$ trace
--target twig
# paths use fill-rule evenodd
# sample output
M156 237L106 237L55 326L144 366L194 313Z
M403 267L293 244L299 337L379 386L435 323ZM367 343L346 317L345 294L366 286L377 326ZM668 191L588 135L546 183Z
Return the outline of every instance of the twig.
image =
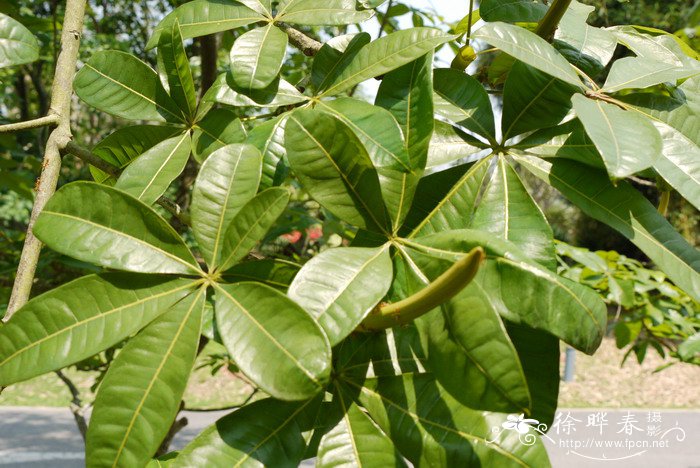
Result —
M56 63L49 114L58 120L58 126L50 133L46 146L41 173L36 185L36 195L21 256L6 315L4 319L8 321L14 313L28 301L35 275L42 243L33 234L32 229L39 215L48 201L55 192L61 167L61 158L60 151L71 138L70 128L72 85L75 73L85 12L86 0L67 0L61 40L61 49Z
M307 56L315 56L321 48L323 44L300 31L282 22L275 24L289 36L290 42Z
M555 32L562 18L566 12L572 0L554 0L552 4L538 25L536 30L536 34L548 41L552 40Z
M59 378L68 388L71 394L72 399L70 408L84 442L85 442L88 425L84 413L86 408L83 406L79 391L72 381L59 370L54 373L59 377Z
M387 6L387 8L382 20L378 34L377 38L380 38L384 32L389 20L389 12L393 5L393 1L395 0L390 0Z
M0 133L7 133L39 128L47 126L56 126L59 122L59 116L56 114L52 114L45 116L30 120L8 124L0 125Z

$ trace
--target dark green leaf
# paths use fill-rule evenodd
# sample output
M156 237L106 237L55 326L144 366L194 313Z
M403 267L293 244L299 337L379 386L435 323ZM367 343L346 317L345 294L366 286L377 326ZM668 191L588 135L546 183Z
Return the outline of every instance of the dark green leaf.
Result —
M121 175L117 181L115 187L129 194L148 205L155 203L166 191L170 185L183 171L191 153L191 139L188 131L181 135L165 140L148 150L131 163Z
M213 109L207 113L205 117L196 124L194 128L192 143L193 151L196 159L200 162L204 162L211 153L225 146L238 143L242 143L247 139L246 131L242 123L235 113L227 109Z
M35 235L54 250L74 258L106 267L136 272L199 275L201 271L186 245L172 227L152 209L129 195L116 189L90 182L75 182L60 189L50 200L42 212L33 229Z
M244 205L233 218L222 240L220 269L226 270L245 257L265 235L284 211L290 199L290 192L285 188L275 187L262 191Z
M89 467L143 466L157 450L179 411L182 397L196 356L200 335L203 308L206 296L204 289L200 289L157 318L127 343L112 363L102 382L94 404L86 439L86 460Z
M240 369L263 390L274 397L286 400L300 400L312 397L322 390L330 377L330 345L323 331L310 315L294 302L273 288L256 283L243 282L230 285L216 285L216 319L220 334L226 347Z
M0 13L0 68L33 62L39 58L40 48L39 43L34 35L23 25L10 17Z
M316 256L303 267L290 286L288 295L314 317L325 331L333 347L353 331L386 294L391 284L393 274L388 244L378 248L360 248L354 247L329 249Z
M183 114L173 99L168 96L155 71L146 64L132 55L118 51L101 51L94 54L77 74L74 81L75 93L88 104L110 114L132 120L164 120L178 122L184 122Z
M0 386L4 386L55 370L87 358L117 343L135 333L189 293L197 285L193 281L184 279L172 279L164 276L112 273L83 277L34 298L16 313L0 330Z
M323 112L308 110L299 110L290 115L286 125L286 143L290 165L306 189L320 204L343 220L357 226L381 232L389 230L389 223L383 201L377 173L367 152L362 143L350 128L337 118Z
M253 29L240 36L235 42L231 51L231 77L234 84L244 90L264 89L272 83L278 75L285 57L288 40L288 35L271 23L265 27Z
M163 29L159 42L158 49L159 64L163 66L169 87L169 94L177 104L182 112L189 118L194 117L197 107L197 98L193 79L188 58L183 45L179 22L175 20L171 27Z

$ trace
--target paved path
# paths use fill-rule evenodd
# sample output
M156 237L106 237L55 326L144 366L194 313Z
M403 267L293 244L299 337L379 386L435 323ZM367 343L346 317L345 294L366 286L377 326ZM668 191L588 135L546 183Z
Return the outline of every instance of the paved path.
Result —
M604 467L617 468L700 468L700 411L665 411L630 410L630 412L617 410L561 410L557 421L547 435L546 443L554 468L573 468ZM65 409L0 407L0 468L76 468L84 466L83 444L69 411ZM225 413L217 412L188 412L189 425L174 440L174 449L181 448L205 427Z

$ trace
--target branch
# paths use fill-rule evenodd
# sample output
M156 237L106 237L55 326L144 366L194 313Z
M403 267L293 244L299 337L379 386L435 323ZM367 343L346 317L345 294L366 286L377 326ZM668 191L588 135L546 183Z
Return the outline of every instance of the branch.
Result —
M26 121L9 124L0 125L0 133L7 133L39 128L47 126L56 126L59 122L59 116L55 114L49 114L49 115Z
M435 280L423 289L407 298L392 304L382 304L373 310L363 321L357 331L369 332L381 330L409 323L451 299L465 288L475 277L481 264L485 258L485 253L482 247L477 247L456 262L446 271Z
M5 319L9 320L14 313L27 302L30 295L42 244L33 234L32 229L39 215L48 201L55 192L61 168L61 149L71 138L70 122L71 112L72 84L75 74L85 13L86 0L67 0L62 31L60 54L57 59L52 88L52 96L48 115L57 120L58 126L50 133L46 146L41 173L36 185L36 195L22 252Z
M572 0L554 0L552 4L538 25L536 30L536 34L548 41L552 40L555 32L562 18L566 12Z
M88 425L84 413L86 408L82 405L82 401L80 398L80 392L71 380L63 374L61 370L54 372L68 388L71 394L72 398L70 409L72 413L82 437L84 442L85 442Z
M321 48L323 44L300 31L284 23L277 23L275 24L288 35L292 44L300 50L307 56L315 56Z

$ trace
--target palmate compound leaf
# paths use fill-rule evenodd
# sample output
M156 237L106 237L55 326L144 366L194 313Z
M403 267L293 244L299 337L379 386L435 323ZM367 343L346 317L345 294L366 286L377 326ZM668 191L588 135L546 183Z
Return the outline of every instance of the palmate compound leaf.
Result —
M257 191L262 171L262 156L254 146L243 144L235 144L226 146L212 153L202 166L193 189L192 202L193 231L207 264L212 269L218 265L224 242L224 236L232 220L244 205L254 197Z
M361 248L353 247L329 249L314 258L304 265L290 286L288 295L312 315L325 331L332 346L340 342L356 328L364 318L380 301L389 289L393 275L389 249L389 243L379 248Z
M148 205L152 205L164 194L171 184L183 171L191 153L191 139L188 131L181 135L162 141L141 155L127 167L117 180L115 187L129 194Z
M39 58L40 46L36 38L27 28L17 21L6 15L0 13L0 68L33 62Z
M447 35L436 29L428 28L413 28L405 30L398 31L376 40L368 44L355 54L350 62L337 72L321 95L326 96L336 95L366 80L386 73L410 62L433 50L439 45L452 40L455 36Z
M296 468L304 456L306 445L299 420L305 411L318 404L318 399L309 400L302 402L285 402L268 398L252 403L223 417L202 432L180 452L173 464L173 468L208 467L216 468L273 466L287 468Z
M516 156L515 159L536 176L550 184L590 216L611 226L634 243L679 287L696 300L700 300L700 253L695 249L661 216L653 205L628 183L621 181L615 186L597 170L565 159L558 159L547 161L529 156Z
M527 466L546 467L550 466L544 446L537 438L532 445L521 444L517 431L493 431L493 427L499 430L506 419L506 414L477 411L464 406L449 395L430 374L405 374L394 377L369 378L360 383L348 380L342 381L345 387L368 412L373 421L391 438L401 454L416 466L451 466L518 467Z
M286 124L285 139L290 165L304 187L320 204L344 221L377 232L390 232L390 224L382 196L378 175L365 147L350 127L334 116L317 110L298 110L289 116Z
M434 127L427 158L426 169L436 169L458 160L477 154L487 148L485 143L449 124L435 119Z
M407 218L413 229L406 237L417 238L434 233L454 229L479 229L510 241L526 252L529 257L550 268L555 266L552 232L542 212L526 190L516 172L504 158L491 156L481 160L474 164L455 182L447 189L445 180L437 183L431 181L443 179L444 174L438 173L426 177L417 190L416 197L420 201L414 205ZM420 220L416 226L413 220Z
M605 305L594 290L564 278L537 264L512 243L497 238L487 233L471 230L452 230L404 242L410 249L410 257L429 278L439 275L476 246L481 246L486 250L487 259L474 280L466 289L492 306L504 319L549 332L581 351L591 354L597 349L605 332L607 314Z
M200 287L161 315L130 340L113 361L101 385L95 401L86 438L86 459L88 467L124 467L143 466L157 450L166 435L180 408L181 401L197 352L200 336L206 288Z
M87 358L117 343L133 334L163 313L188 294L198 284L192 280L156 275L141 275L130 273L109 273L83 277L34 298L15 314L12 319L0 328L0 386L4 386L55 370Z
M173 99L168 95L154 70L133 55L118 51L100 51L92 55L76 75L73 85L77 95L88 104L100 110L125 119L136 120L167 121L181 123L185 121L183 114Z
M217 324L222 340L239 369L268 394L283 400L300 400L310 398L322 391L330 376L330 346L327 337L315 320L302 308L277 290L257 283L243 282L230 285L215 285L216 303L215 308Z
M157 273L199 275L201 270L185 243L171 226L153 210L135 198L119 190L92 182L75 182L61 188L49 201L39 217L33 229L34 234L52 249L74 258L109 268L142 273Z

